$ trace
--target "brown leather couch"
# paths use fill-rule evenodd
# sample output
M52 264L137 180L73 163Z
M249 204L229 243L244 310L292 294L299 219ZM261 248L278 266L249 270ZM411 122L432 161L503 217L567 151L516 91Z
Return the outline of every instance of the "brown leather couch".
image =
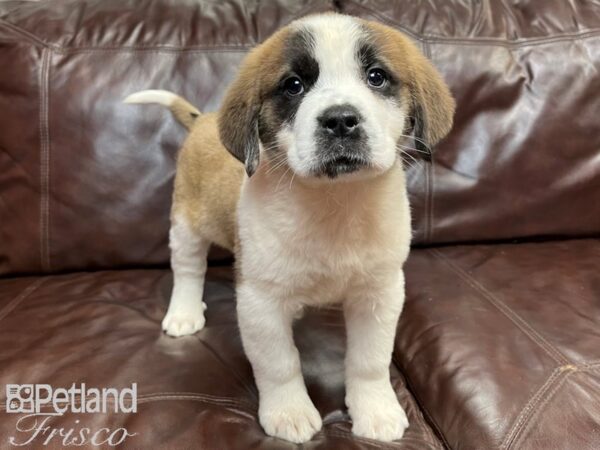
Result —
M287 449L294 445L265 436L257 420L257 393L236 326L233 278L228 255L214 254L204 295L208 307L206 328L193 337L172 340L159 330L171 289L167 242L168 216L176 152L186 133L162 107L122 105L125 95L148 87L178 92L206 112L216 109L245 52L279 27L302 15L323 11L339 11L383 22L410 34L443 73L458 103L454 130L436 150L433 161L407 164L414 216L414 249L407 264L407 302L399 325L391 372L394 386L411 422L403 440L388 445L354 437L344 401L343 372L344 331L338 307L311 312L297 324L297 339L309 392L324 420L324 428L304 449L400 448L405 449L600 449L600 5L597 1L519 0L384 1L380 0L224 1L162 0L9 0L0 3L0 448L10 448L10 436L22 443L29 434L15 430L20 415L6 413L6 383L47 383L59 388L78 383L99 387L138 386L138 411L134 414L68 414L50 417L50 428L125 428L132 434L120 448L143 449ZM61 440L38 437L30 447L59 448Z

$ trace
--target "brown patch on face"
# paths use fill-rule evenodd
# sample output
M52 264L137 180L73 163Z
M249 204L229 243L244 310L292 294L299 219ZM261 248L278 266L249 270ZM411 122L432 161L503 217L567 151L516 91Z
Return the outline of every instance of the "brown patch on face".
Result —
M274 103L272 99L266 99L262 106L259 114L258 127L258 132L261 141L265 147L265 153L269 156L275 157L274 152L279 151L277 147L277 131L284 125L284 118L278 114Z
M259 135L258 130L261 107L265 98L277 85L285 70L284 66L285 60L284 51L290 31L290 27L285 27L273 35L262 44L251 51L246 57L241 66L237 77L229 88L219 115L218 122L220 139L229 152L237 159L245 164L246 171L249 177L255 172L259 162Z
M259 116L259 133L260 139L264 146L266 156L275 163L281 161L278 157L283 150L279 145L277 134L286 124L291 125L300 106L304 96L315 84L319 75L319 66L314 56L314 39L310 31L300 28L287 36L284 52L284 71L279 83L264 99ZM289 92L290 86L298 90L293 93Z
M455 102L448 88L438 71L431 63L408 38L398 31L390 27L372 21L362 21L380 56L388 67L393 71L394 76L401 80L401 90L403 85L408 86L408 92L399 95L408 95L412 109L411 114L415 119L414 130L417 148L423 150L434 145L447 135L452 126L455 107ZM424 141L425 145L419 139Z

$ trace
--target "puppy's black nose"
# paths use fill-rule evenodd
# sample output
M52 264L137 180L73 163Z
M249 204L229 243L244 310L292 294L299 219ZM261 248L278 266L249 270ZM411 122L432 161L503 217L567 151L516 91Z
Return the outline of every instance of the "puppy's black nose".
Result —
M356 108L350 105L337 105L327 108L317 119L323 130L329 135L339 137L343 137L356 135L358 130L358 126L360 122L360 116Z

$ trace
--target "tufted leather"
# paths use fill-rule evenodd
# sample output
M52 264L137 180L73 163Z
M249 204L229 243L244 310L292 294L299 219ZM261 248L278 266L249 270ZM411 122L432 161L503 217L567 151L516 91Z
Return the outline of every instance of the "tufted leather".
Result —
M499 449L600 449L600 165L599 76L600 54L600 2L531 1L453 0L443 2L363 0L246 1L136 0L0 1L0 383L46 383L64 387L79 382L102 387L139 383L139 413L54 417L53 426L71 426L76 419L92 427L124 427L137 434L126 448L293 448L285 443L265 436L256 419L256 389L237 332L232 273L223 253L215 254L206 287L207 327L196 336L174 340L161 334L159 324L165 312L171 287L167 242L168 218L175 154L186 133L162 107L122 105L123 96L148 87L177 91L205 111L215 110L245 53L282 25L312 12L338 11L384 22L409 34L446 77L458 105L453 132L435 148L433 163L407 162L416 244L407 264L407 301L399 326L391 372L395 389L412 423L403 441L387 445L353 437L344 403L343 376L344 329L338 308L311 312L297 324L296 335L309 391L326 425L306 448ZM4 392L0 392L0 448L14 432L18 416L6 414Z

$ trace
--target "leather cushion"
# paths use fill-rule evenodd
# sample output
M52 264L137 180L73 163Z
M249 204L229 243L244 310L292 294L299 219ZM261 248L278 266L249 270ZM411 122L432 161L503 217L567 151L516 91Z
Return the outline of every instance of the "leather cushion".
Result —
M394 357L425 413L450 448L546 449L550 448L597 449L600 444L600 282L598 275L600 256L600 239L558 242L448 247L412 252L407 265L407 303L399 324Z
M600 7L588 1L567 6L560 2L529 1L507 6L489 2L449 0L441 7L420 2L344 1L194 2L91 0L52 0L45 2L10 1L0 3L0 97L0 274L7 274L164 265L168 260L167 235L174 157L186 134L163 107L122 105L121 100L131 92L152 87L178 92L206 111L215 110L246 51L278 28L303 14L336 9L387 23L410 34L443 74L458 102L454 131L435 150L434 164L409 161L408 176L416 244L513 239L536 236L587 236L600 234L600 205L597 201L600 134L596 100L600 79L595 68L600 60Z
M160 322L166 311L172 283L171 273L163 270L131 270L0 280L0 383L48 383L55 387L70 387L72 383L86 383L86 387L128 387L134 382L138 384L138 412L134 414L70 414L52 418L50 426L68 429L74 426L76 420L92 429L124 427L136 436L127 439L127 448L289 449L296 446L265 435L257 420L257 393L250 366L243 352L236 321L232 272L230 268L212 268L208 271L204 301L208 304L206 328L194 336L176 339L164 335L160 329ZM345 341L342 313L338 308L310 312L297 324L295 332L309 393L323 417L325 427L306 447L314 449L366 449L391 447L378 442L354 437L350 431L351 424L344 403L343 364ZM425 421L400 372L392 365L391 369L392 381L400 401L407 411L411 425L399 446L404 449L423 450L442 450L442 445ZM15 433L16 422L22 415L5 414L5 390L0 393L0 434L4 438L15 436L22 442L29 434ZM54 443L46 448L60 448Z

